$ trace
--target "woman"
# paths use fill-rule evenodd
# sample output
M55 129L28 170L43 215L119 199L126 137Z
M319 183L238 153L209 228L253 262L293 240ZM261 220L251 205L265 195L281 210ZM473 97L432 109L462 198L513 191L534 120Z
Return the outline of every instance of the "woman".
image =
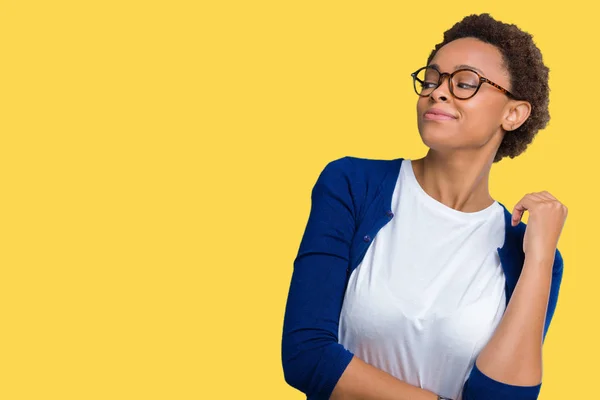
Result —
M283 325L282 358L286 382L307 394L307 399L425 399L537 399L541 387L542 367L542 345L556 307L563 269L562 256L556 247L568 209L547 191L526 194L511 211L490 196L488 183L491 166L503 158L518 156L548 122L548 68L529 34L484 14L468 16L445 33L443 42L434 48L425 66L412 74L417 95L417 120L420 136L429 149L424 158L384 160L346 157L330 162L322 171L312 191L312 207L294 266ZM520 220L525 210L531 214L527 226Z

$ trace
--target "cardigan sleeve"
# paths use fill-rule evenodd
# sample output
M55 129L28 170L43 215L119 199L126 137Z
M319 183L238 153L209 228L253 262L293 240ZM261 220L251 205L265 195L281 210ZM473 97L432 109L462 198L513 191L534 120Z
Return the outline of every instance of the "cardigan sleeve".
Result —
M284 376L287 383L306 394L308 399L328 399L354 354L338 342L339 318L344 297L350 249L356 226L355 220L356 212L348 174L351 163L348 156L328 163L318 177L311 194L311 207L307 222L294 263L284 316L281 353Z
M478 369L475 362L463 389L463 400L499 400L503 399L520 400L537 400L541 389L541 383L533 386L517 386L504 383L497 381L486 375ZM563 260L560 251L557 249L555 254L549 298L544 328L542 342L544 342L556 307L563 274Z

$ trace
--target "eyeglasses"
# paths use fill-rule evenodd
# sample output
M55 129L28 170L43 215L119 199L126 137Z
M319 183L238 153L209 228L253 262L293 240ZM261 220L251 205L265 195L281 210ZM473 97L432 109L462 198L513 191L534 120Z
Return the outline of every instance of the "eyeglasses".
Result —
M497 84L482 76L474 70L463 68L450 73L442 73L435 67L431 66L427 66L419 69L411 74L413 80L415 92L422 97L427 97L437 88L441 85L444 76L449 75L449 88L452 95L458 99L464 100L472 98L479 90L483 83L488 83L501 91L511 98L516 99L510 92Z

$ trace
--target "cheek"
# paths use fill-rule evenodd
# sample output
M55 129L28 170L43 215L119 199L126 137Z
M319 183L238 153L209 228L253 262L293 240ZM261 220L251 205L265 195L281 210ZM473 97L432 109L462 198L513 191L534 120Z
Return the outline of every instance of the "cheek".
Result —
M462 123L465 129L474 133L478 132L482 134L488 134L498 128L500 124L502 109L502 103L491 101L481 101L468 104L464 104L462 108L462 113L463 119Z
M423 115L425 111L431 107L431 104L429 104L429 98L425 97L420 97L417 102L416 107L417 114L416 112L417 122L420 130L423 125Z

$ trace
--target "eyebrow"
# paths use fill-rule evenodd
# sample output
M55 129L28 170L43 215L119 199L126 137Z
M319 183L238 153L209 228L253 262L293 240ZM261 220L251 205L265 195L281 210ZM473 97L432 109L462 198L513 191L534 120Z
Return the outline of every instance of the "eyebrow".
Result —
M455 66L455 70L457 70L463 68L467 68L472 69L482 74L483 75L485 75L485 73L481 70L473 66L464 64L460 64ZM435 67L438 69L440 68L438 64L431 64L429 65Z

